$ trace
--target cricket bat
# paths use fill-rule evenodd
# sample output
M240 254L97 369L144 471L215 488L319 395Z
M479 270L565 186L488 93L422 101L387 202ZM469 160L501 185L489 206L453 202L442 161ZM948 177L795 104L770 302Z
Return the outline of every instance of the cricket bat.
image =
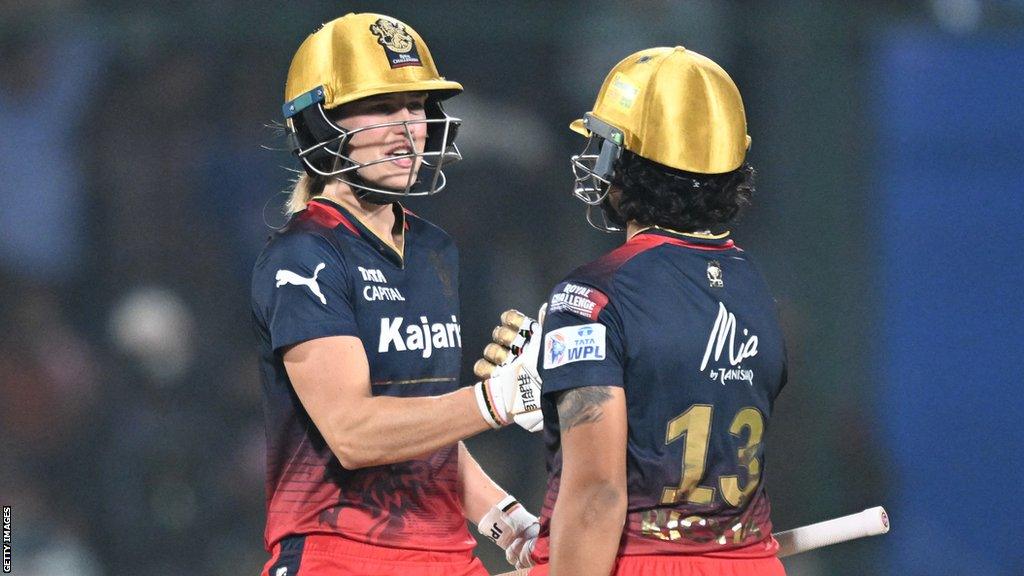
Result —
M802 553L822 547L870 536L885 534L890 528L888 514L881 505L857 513L832 519L773 534L780 546L778 557L782 558ZM529 569L523 569L501 574L497 576L527 576Z

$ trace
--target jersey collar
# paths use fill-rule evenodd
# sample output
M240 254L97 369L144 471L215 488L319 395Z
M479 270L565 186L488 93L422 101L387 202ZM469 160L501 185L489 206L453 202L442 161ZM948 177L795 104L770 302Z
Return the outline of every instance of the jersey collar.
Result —
M323 196L316 196L307 205L307 210L323 211L334 216L337 222L344 225L348 230L374 248L379 254L399 268L404 268L404 248L408 240L404 237L409 228L405 210L398 201L391 204L395 217L394 231L398 231L403 237L403 249L399 249L390 239L382 239L366 226L361 219L337 203Z
M658 226L652 226L639 230L630 240L637 238L643 235L649 235L667 237L682 241L687 244L725 249L734 247L734 241L729 237L730 233L728 230L720 234L712 234L708 232L682 232Z

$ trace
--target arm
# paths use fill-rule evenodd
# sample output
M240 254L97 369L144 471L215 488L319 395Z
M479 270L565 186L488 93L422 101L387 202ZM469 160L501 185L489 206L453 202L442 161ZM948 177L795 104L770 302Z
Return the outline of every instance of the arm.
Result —
M585 575L593 576L610 574L613 569L627 509L626 462L627 415L624 392L621 388L592 386L568 390L559 397L557 405L561 430L562 462L561 483L551 522L551 576Z
M284 354L284 364L297 395L319 431L344 467L353 469L402 461L433 451L490 428L478 410L473 388L465 388L440 396L409 398L371 396L369 368L362 342L355 336L331 336L302 342L287 349Z
M507 561L517 569L532 566L530 555L539 532L539 520L521 504L503 490L489 478L462 443L459 443L459 476L462 487L461 499L466 518L478 525L478 531L505 551Z
M486 515L495 504L509 495L495 483L484 471L468 451L464 444L459 442L459 465L458 470L461 487L461 499L465 517L476 525Z

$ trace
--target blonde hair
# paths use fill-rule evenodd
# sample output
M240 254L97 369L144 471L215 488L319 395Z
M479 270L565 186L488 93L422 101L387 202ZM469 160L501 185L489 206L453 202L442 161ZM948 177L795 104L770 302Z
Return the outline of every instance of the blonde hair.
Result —
M303 172L295 181L285 206L285 213L289 216L305 209L308 202L314 197L322 193L327 181L326 178L318 176L313 177L307 173Z

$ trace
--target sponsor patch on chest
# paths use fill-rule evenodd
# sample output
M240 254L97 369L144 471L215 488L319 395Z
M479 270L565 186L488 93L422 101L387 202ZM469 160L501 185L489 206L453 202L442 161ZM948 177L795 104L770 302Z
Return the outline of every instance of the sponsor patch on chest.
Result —
M378 353L387 353L393 350L399 352L418 351L422 358L429 358L435 350L451 348L461 348L461 328L456 316L451 315L451 322L430 322L426 316L419 316L419 325L413 321L403 326L405 319L401 317L389 318L385 317L380 319L379 343L377 349Z
M543 368L549 369L580 361L599 361L605 359L606 349L606 327L598 323L564 327L548 332L545 336L543 353L544 357Z
M377 269L368 269L361 266L357 267L363 281L368 283L362 287L362 296L367 301L404 301L406 300L398 288L379 284L387 284L388 280L381 270Z

